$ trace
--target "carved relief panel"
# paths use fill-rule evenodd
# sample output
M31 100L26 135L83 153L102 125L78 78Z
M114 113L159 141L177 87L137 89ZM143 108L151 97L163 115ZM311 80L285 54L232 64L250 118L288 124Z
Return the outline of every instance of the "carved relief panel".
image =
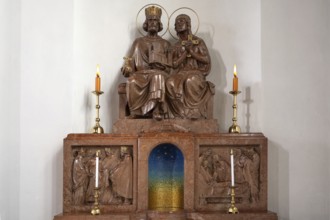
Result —
M99 202L104 205L113 204L119 205L128 204L132 204L133 195L132 191L133 183L133 165L132 146L108 146L100 148L91 148L83 146L73 147L72 176L72 199L73 205L85 205L94 203L94 192L96 179L96 172L98 173L98 185L100 189L100 195ZM96 150L100 152L99 159L99 169L96 171Z
M230 190L231 182L231 173L230 150L233 149L234 159L235 199L236 204L239 210L267 210L267 139L260 135L253 135L249 137L242 138L242 136L237 137L229 134L220 136L227 136L225 137L214 136L206 139L203 137L198 140L198 157L195 162L197 168L195 172L195 180L197 185L195 192L195 205L198 210L227 210L231 200Z
M231 199L230 195L231 177L230 151L230 147L217 147L201 146L200 149L199 159L200 163L199 166L198 183L200 187L198 194L200 200L200 204L229 204ZM234 149L234 167L236 203L255 203L259 201L260 170L260 155L258 146L253 146L249 147L238 147Z
M195 134L182 132L174 133L163 132L159 133L146 133L138 136L132 135L121 135L105 134L96 136L91 134L85 134L69 135L64 142L64 178L63 213L90 212L93 201L96 173L96 152L99 151L99 166L98 179L100 190L100 208L103 213L117 212L122 213L151 210L174 209L189 211L227 211L230 204L230 185L231 181L230 168L230 149L234 150L234 159L236 206L241 211L267 211L267 140L261 133L251 134ZM166 195L170 202L158 199L162 195ZM180 156L180 160L172 160L175 156ZM168 154L172 152L180 152L180 154ZM180 166L174 162L180 161ZM162 173L160 167L165 169ZM165 178L169 174L169 180ZM171 190L171 194L165 192ZM152 186L156 186L155 191Z
M136 172L134 172L136 169L136 139L125 138L125 140L120 137L113 137L109 138L109 135L99 139L93 139L93 136L88 134L83 136L80 135L78 139L74 138L70 141L70 135L65 139L64 158L64 208L64 212L89 212L95 200L94 195L95 191L96 179L98 175L99 199L100 206L103 212L113 211L117 210L122 211L131 211L135 210L136 204ZM98 169L96 169L96 154L97 150L99 157Z

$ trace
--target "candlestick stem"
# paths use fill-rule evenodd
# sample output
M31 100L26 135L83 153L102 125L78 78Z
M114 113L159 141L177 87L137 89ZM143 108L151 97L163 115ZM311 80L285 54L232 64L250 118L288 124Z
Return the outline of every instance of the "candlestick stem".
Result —
M229 187L231 188L231 205L229 209L228 208L228 213L233 214L237 214L239 213L237 207L235 205L235 187L233 186Z
M229 93L233 95L233 107L232 105L233 111L233 117L232 119L233 123L231 127L229 129L229 133L240 133L241 130L239 125L237 123L237 95L241 93L241 91L230 91Z
M100 215L101 213L99 206L99 200L98 202L99 196L99 187L95 187L94 190L94 202L91 212L92 215Z
M99 100L99 96L104 93L101 91L93 91L92 93L96 95L96 117L95 122L96 122L92 130L92 133L96 133L99 134L104 133L104 131L102 127L100 125L99 108L100 110Z

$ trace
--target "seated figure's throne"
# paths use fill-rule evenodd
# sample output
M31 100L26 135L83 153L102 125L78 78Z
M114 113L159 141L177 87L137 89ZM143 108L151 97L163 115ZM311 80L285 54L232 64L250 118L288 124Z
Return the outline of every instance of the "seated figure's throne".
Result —
M121 83L118 85L119 103L119 119L124 119L124 118L129 116L130 115L128 106L127 102L126 91L126 83Z

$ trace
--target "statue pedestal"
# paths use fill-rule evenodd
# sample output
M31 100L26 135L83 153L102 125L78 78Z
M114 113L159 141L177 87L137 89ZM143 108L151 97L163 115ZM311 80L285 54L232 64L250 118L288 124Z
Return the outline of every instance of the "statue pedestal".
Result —
M168 132L189 133L187 132L199 134L200 133L204 134L207 133L218 133L219 131L217 120L213 119L194 120L178 119L165 119L161 121L158 121L150 119L121 119L116 122L113 126L112 131L113 134L127 134L136 135L145 133L156 132Z

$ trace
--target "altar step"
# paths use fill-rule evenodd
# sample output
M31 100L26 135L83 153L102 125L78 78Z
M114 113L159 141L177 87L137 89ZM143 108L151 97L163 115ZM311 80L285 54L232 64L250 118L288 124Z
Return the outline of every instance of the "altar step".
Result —
M186 212L182 211L174 211L164 212L152 211L148 211L147 216L147 220L188 220Z
M190 213L180 212L160 212L148 211L148 213L138 213L116 214L114 213L95 216L87 213L85 214L79 213L81 214L69 214L65 215L61 214L54 217L54 220L278 220L276 213L270 212L257 212L241 213L233 215L234 214L229 214L221 212L194 212Z

